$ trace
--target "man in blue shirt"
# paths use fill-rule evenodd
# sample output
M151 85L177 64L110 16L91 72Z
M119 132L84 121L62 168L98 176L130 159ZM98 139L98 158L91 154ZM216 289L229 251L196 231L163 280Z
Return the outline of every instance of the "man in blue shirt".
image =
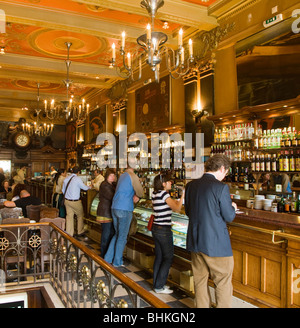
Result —
M143 196L143 188L138 177L134 174L134 170L132 168L128 168L119 178L111 208L115 233L110 243L104 258L107 262L111 263L115 266L118 267L123 265L123 253L126 243L134 208L134 204Z
M77 219L77 232L79 236L84 234L84 223L83 219L84 213L82 203L80 197L80 193L81 189L86 190L90 189L90 187L86 186L78 175L80 171L78 167L73 167L73 173L65 179L63 184L62 191L65 197L66 217L66 232L72 236L74 235L74 216L76 213ZM70 182L68 186L69 180Z

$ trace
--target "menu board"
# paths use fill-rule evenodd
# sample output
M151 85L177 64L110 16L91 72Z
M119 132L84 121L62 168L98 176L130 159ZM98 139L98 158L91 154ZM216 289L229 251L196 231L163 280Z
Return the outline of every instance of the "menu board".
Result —
M160 83L153 82L141 88L136 91L136 132L149 132L156 131L162 128L165 128L169 126L170 110L170 76L165 77L160 79Z

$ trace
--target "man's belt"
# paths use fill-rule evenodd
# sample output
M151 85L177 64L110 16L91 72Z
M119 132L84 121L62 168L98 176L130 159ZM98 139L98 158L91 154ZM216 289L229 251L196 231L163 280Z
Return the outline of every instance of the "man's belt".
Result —
M79 201L81 199L78 199L74 200L65 198L66 200L71 201Z

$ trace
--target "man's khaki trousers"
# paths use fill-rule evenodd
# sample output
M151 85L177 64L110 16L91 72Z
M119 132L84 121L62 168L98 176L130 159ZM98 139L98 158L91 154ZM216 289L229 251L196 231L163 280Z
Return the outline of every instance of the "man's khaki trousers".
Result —
M74 214L76 214L77 218L77 234L82 234L84 231L84 223L83 219L84 213L82 204L81 200L75 201L70 201L66 199L65 201L66 213L66 232L72 236L74 235Z
M211 307L211 299L208 284L209 277L212 279L216 287L215 289L216 295L216 304L217 308L230 308L232 301L232 276L234 264L233 256L227 257L210 257L200 252L196 253L191 251L192 266L195 290L195 300L197 308L207 308Z

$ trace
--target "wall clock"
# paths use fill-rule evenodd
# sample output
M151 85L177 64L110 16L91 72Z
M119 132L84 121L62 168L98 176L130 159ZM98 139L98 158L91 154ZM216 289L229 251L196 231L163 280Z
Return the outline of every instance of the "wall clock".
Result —
M13 140L15 145L18 147L23 149L28 147L30 145L31 139L29 135L23 132L19 132L14 136Z

